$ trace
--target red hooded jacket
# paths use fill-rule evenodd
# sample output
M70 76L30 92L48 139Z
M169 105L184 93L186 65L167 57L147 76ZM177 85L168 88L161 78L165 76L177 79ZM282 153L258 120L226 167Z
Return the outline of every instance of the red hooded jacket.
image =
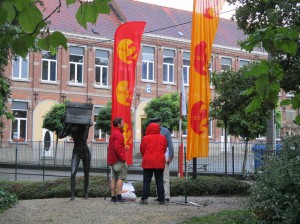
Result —
M122 162L126 161L126 151L124 141L123 131L117 127L114 127L111 134L109 139L108 150L108 164L111 165L112 165L120 161Z
M146 136L144 136L141 142L140 148L140 152L142 156L142 168L155 169L164 169L165 165L165 154L167 146L167 142L165 137L164 136L160 134L160 130L159 125L155 123L152 123L147 127L146 132Z

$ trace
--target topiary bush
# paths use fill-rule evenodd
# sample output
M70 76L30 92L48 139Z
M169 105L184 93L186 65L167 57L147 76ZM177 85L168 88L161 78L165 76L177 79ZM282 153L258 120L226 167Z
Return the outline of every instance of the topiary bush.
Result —
M249 205L250 208L255 214L260 223L300 223L300 148L300 136L292 136L284 139L281 151L278 155L269 156L264 163L263 169L256 182L252 187L250 196Z

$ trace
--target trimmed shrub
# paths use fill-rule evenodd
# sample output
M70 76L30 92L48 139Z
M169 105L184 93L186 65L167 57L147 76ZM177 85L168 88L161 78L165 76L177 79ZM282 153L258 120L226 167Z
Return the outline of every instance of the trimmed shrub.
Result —
M17 198L16 195L9 193L1 189L0 190L0 212L2 212L7 209L11 207L17 202Z

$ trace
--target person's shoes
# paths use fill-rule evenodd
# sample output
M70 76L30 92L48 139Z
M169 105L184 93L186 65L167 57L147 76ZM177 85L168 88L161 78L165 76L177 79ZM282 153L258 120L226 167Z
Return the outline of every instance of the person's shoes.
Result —
M165 205L167 203L165 201L161 201L160 200L159 205Z
M142 200L138 203L142 205L147 205L148 203L148 199L140 199Z
M168 198L166 198L165 201L166 203L170 203L170 199Z
M130 201L125 199L120 199L118 200L117 198L116 203L125 204L130 204Z
M113 198L111 198L111 202L116 203L117 199Z

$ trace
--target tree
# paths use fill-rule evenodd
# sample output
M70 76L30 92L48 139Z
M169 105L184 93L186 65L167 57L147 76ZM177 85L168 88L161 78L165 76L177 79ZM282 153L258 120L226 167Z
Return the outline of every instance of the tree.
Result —
M244 78L242 74L243 70L242 68L239 72L227 71L220 73L213 73L212 78L212 82L215 87L215 90L218 96L217 98L211 101L211 109L210 116L215 119L217 119L217 126L221 127L225 127L225 132L228 131L229 135L243 138L246 144L245 145L244 158L242 172L245 172L248 153L248 142L266 133L266 122L269 117L268 109L273 105L264 102L260 109L252 112L246 113L245 109L254 96L254 93L247 95L242 93L254 84L255 79L251 77L249 78ZM243 68L248 70L248 67Z
M170 94L164 95L161 97L155 98L149 102L145 108L144 109L146 117L147 118L143 120L142 124L144 131L150 122L150 119L156 117L157 117L161 118L162 122L162 126L168 128L170 132L173 132L173 130L179 130L180 112L180 99L179 94L175 93L174 94ZM182 129L186 129L187 125L186 118L184 118L182 124Z
M110 100L106 105L105 107L100 108L99 112L97 116L96 125L95 127L98 129L100 129L104 132L110 135L111 129L111 120L112 104Z
M43 0L2 0L0 3L0 89L1 93L0 108L0 116L5 115L8 119L12 119L12 114L8 112L5 104L10 96L10 84L3 74L4 69L7 64L9 59L18 56L25 58L29 51L34 51L45 50L55 54L57 48L61 46L67 49L67 39L62 33L57 31L53 32L50 31L51 17L54 13L59 13L62 4L62 0L58 0L50 4L57 4L54 10L48 15L43 15L44 5L45 7ZM94 24L97 20L99 13L104 14L109 13L110 9L108 3L112 0L95 0L88 3L81 3L76 15L77 22L86 29L86 24L89 22ZM66 0L67 6L74 4L77 0Z
M273 106L277 105L278 99L278 94L281 88L287 91L291 91L295 93L293 98L282 102L281 105L292 104L292 108L296 109L300 107L299 72L299 64L300 52L299 48L300 16L300 6L298 0L288 0L284 1L270 0L227 0L230 4L234 4L238 3L234 18L237 22L239 28L243 30L245 34L249 35L248 39L240 43L241 47L248 51L252 51L255 47L260 46L264 48L270 55L269 60L263 60L250 70L245 72L245 76L255 76L256 80L253 86L249 88L248 94L254 93L256 94L246 109L248 111L253 111L259 109L262 103L266 101L273 103ZM298 115L295 122L300 125L300 115ZM295 80L295 82L290 82L290 80Z
M42 127L47 129L55 133L56 135L56 142L55 157L56 159L56 155L58 143L58 134L63 130L65 121L66 113L66 102L54 105L44 116L43 122L43 126Z

